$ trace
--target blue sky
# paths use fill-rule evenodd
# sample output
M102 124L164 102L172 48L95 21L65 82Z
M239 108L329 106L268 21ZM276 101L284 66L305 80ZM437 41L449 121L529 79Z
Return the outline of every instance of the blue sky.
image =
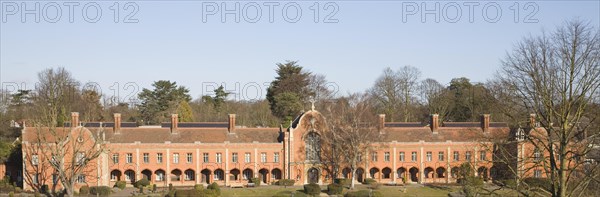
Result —
M236 99L264 98L266 85L275 77L275 64L287 60L296 60L309 71L325 75L329 81L335 83L339 93L362 91L370 87L385 67L397 68L407 64L419 68L423 78L434 78L444 84L457 77L467 77L479 83L491 78L500 65L500 61L518 40L530 34L537 35L543 30L552 30L566 20L577 18L586 20L596 27L600 26L600 1L497 1L475 2L423 1L254 1L121 1L84 1L73 7L73 23L69 21L69 8L62 1L54 4L44 1L2 1L2 20L0 28L0 80L5 90L13 91L14 87L32 89L37 79L36 73L48 67L66 67L80 82L97 82L103 94L112 95L117 91L121 100L142 88L149 88L152 82L158 80L172 80L189 88L194 99L211 92L213 84L224 84L227 90L238 94ZM232 10L237 2L240 6L239 10L240 21L235 23L234 14L227 14L223 23L220 12L224 9ZM33 9L36 2L40 4L40 23L35 22L36 14L26 14L23 23L20 11ZM133 23L123 23L125 18L134 8L138 9L131 19L138 19ZM335 7L338 11L329 19L335 23L323 23L326 17ZM433 14L420 15L423 10L433 10L437 3L440 8ZM118 23L114 23L114 4L119 5ZM269 22L269 7L264 4L273 5L273 22ZM319 7L318 24L314 20L316 3ZM469 19L469 4L473 6L472 23ZM56 4L61 7L61 17L57 18ZM294 21L298 12L302 15L295 24L285 20ZM97 19L96 8L102 9L102 15ZM261 10L261 16L257 19L257 4ZM456 6L460 7L460 19L457 15ZM219 8L219 12L211 12L215 6ZM441 17L439 22L434 21L436 16ZM302 11L295 12L298 5Z

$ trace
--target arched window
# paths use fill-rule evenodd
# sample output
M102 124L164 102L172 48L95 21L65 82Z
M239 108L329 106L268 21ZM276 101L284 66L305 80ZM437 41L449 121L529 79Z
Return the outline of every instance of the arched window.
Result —
M309 133L308 133L305 140L306 148L306 160L315 161L320 161L320 136L315 132L311 132Z

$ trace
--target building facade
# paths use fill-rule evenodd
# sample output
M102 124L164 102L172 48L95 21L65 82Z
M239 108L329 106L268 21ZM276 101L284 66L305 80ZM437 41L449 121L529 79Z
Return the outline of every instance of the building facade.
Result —
M246 128L235 126L236 114L230 114L228 122L194 123L178 123L177 115L173 114L170 123L164 123L159 126L137 126L133 123L122 122L120 114L114 114L114 122L106 123L81 123L77 112L72 113L71 122L61 129L69 135L75 135L74 131L82 132L94 142L100 140L105 149L97 159L88 162L88 170L78 178L77 185L101 185L112 186L117 181L125 181L130 184L145 177L157 186L191 186L197 184L209 184L214 182L226 186L244 185L252 178L258 178L264 183L269 184L282 179L294 179L298 185L309 183L326 184L332 182L333 177L319 161L321 132L314 127L315 121L327 121L316 109L302 113L288 128ZM514 135L505 123L490 122L490 115L482 115L481 122L440 123L434 113L430 120L430 124L385 122L385 115L379 115L378 129L384 140L376 143L384 146L362 156L354 181L361 182L367 179L373 179L381 183L447 183L456 182L458 168L462 163L471 162L475 168L476 174L488 180L493 179L498 170L494 165L494 139L508 139ZM48 170L41 172L35 168L43 165L42 157L31 151L41 132L35 127L26 127L22 129L23 135L23 177L37 177L35 184L58 185L54 172ZM341 166L337 174L338 178L351 178L350 168ZM24 189L29 190L36 188L30 183L24 183ZM37 165L32 165L31 159L39 160Z

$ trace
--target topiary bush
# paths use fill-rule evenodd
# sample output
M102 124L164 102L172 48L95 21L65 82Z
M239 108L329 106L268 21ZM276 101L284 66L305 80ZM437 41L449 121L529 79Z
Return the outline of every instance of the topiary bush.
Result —
M126 186L126 182L124 181L117 181L114 186L115 187L116 187L122 190L123 188L124 190Z
M196 184L195 186L194 184L194 190L200 191L204 189L204 185L200 184Z
M108 196L112 193L111 188L107 186L91 186L90 189L89 193L93 195Z
M251 178L250 181L250 183L252 183L256 186L260 186L261 182L261 179L259 178Z
M222 195L221 194L220 188L218 184L215 182L214 182L208 186L207 189L209 190L213 190L217 195L218 196Z
M81 188L80 186L79 193L81 195L88 195L90 191L90 190L89 186L82 186Z
M289 179L282 179L274 183L275 185L286 186L293 186L295 184L295 180Z
M343 190L343 186L341 184L333 183L327 186L328 191L327 194L332 195L342 194Z
M149 180L145 177L143 177L143 178L139 180L134 183L134 187L138 188L140 186L144 187L150 184Z
M306 194L313 195L319 195L321 193L321 189L319 185L314 183L312 183L304 185L304 191Z

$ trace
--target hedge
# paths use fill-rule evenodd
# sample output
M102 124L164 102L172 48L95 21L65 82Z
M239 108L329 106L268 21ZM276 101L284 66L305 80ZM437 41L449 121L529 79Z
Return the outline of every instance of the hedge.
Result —
M319 185L314 183L312 183L304 185L304 191L306 194L313 195L319 195L321 193L321 189Z
M110 187L106 186L94 186L90 187L90 194L95 195L105 196L109 196L111 193L112 192Z
M327 186L328 191L327 194L331 195L342 194L343 190L343 186L339 184L335 183L332 183Z

